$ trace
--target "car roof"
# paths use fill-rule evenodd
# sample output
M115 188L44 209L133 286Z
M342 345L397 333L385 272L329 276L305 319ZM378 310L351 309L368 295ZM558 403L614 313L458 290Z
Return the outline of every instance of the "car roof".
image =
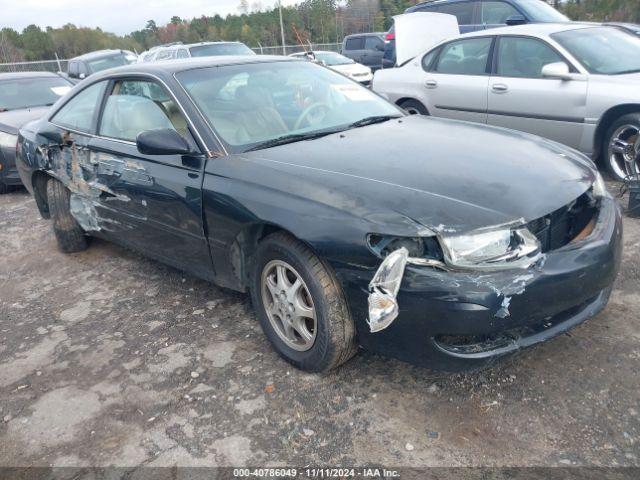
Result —
M115 74L126 75L126 74L143 73L159 75L166 74L171 74L183 71L201 68L260 63L287 62L305 61L293 57L262 55L245 55L241 56L226 56L200 57L152 62L141 63L137 63L105 70L92 75L92 79L97 79Z
M432 5L447 4L463 2L468 2L471 0L427 0L418 3L406 9L406 12L412 12L415 10L428 5ZM509 3L515 3L515 0L503 0Z
M359 36L382 36L386 35L386 32L369 32L367 33L356 33L345 36L345 40L347 38Z
M104 50L100 50L91 52L75 57L69 60L87 60L104 57L110 56L122 53L124 54L133 53L126 50L110 49L106 49Z
M18 72L0 73L0 81L5 80L23 79L30 78L52 78L56 77L58 78L62 78L59 74L51 72L41 71L33 71L29 72Z
M555 33L572 30L577 30L602 26L601 24L593 23L565 22L563 23L536 23L520 25L500 27L487 30L482 30L466 33L458 37L463 38L482 36L503 35L520 35L543 36L548 36Z
M153 47L159 49L172 49L189 48L199 46L215 45L236 44L240 44L244 45L244 43L237 41L208 41L204 42L200 42L188 44L177 44L165 46Z

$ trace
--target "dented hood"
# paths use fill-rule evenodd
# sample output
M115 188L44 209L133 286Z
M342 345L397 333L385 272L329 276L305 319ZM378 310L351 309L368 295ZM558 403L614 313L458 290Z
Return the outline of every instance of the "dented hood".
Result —
M395 217L401 223L414 222L437 231L466 231L521 220L529 221L543 216L571 202L587 190L594 181L596 172L591 161L576 151L542 138L510 130L467 123L419 116L409 116L320 138L243 154L242 158L255 164L249 169L243 169L249 176L246 180L330 206L371 221L384 223Z
M421 53L426 51L435 45L446 39L460 34L457 18L452 15L435 13L417 12L413 13L405 14L394 16L396 55L396 59L397 65L401 65Z

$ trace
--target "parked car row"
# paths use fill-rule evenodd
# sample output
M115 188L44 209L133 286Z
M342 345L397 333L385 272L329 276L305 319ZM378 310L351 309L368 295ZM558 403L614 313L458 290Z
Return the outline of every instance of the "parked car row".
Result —
M86 249L92 236L105 238L225 287L249 293L265 335L282 358L305 371L325 371L346 362L360 347L432 368L460 370L488 364L495 359L559 335L596 314L606 305L621 259L622 227L620 211L591 160L575 150L533 135L466 122L404 113L398 106L339 73L304 59L253 55L138 63L93 74L64 96L43 117L20 128L17 158L19 177L33 195L42 218L50 218L60 250L71 253ZM499 33L494 33L489 45L457 48L446 58L449 65L460 64L488 65ZM425 76L449 47L447 43L429 58Z
M405 13L425 12L446 14L455 16L459 25L460 33L465 33L510 25L516 25L530 23L550 23L569 22L569 19L542 0L429 0L408 8ZM386 42L382 67L387 68L394 67L396 63L395 40L395 28L393 25L386 36Z
M585 24L565 23L514 26L453 36L398 68L379 71L374 78L373 89L409 112L489 124L535 134L567 145L595 158L601 158L609 172L620 181L637 172L636 158L640 144L640 38L613 27Z

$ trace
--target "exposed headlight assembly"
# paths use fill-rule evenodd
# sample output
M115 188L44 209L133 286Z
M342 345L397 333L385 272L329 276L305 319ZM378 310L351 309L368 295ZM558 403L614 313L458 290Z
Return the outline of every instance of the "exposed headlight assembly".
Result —
M395 319L398 315L399 309L396 298L402 281L408 256L408 251L405 247L401 247L388 255L383 261L369 284L369 294L368 298L369 310L368 322L371 332L378 332L388 327Z
M0 147L11 148L15 148L18 139L17 135L10 134L5 132L0 132Z
M605 197L610 196L602 176L600 172L596 172L596 178L592 186L593 196L597 198Z
M460 235L441 236L442 245L446 263L454 267L465 269L485 269L492 270L518 268L527 268L538 260L541 254L541 246L537 238L525 227L516 229L506 228Z

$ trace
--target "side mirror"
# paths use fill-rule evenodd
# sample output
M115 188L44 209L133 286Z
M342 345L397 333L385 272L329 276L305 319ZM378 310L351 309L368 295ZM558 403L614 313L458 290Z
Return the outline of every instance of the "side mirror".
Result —
M528 23L526 19L523 15L517 14L508 17L505 22L508 26L520 25Z
M376 47L377 50L380 51L384 52L385 51L385 47L384 44L377 44Z
M187 155L193 152L186 140L176 131L172 129L157 129L140 132L136 139L136 145L139 152L145 155Z
M566 63L562 62L557 62L555 63L551 63L543 66L541 73L544 78L556 79L565 80L572 80L573 76L570 71L569 67Z

